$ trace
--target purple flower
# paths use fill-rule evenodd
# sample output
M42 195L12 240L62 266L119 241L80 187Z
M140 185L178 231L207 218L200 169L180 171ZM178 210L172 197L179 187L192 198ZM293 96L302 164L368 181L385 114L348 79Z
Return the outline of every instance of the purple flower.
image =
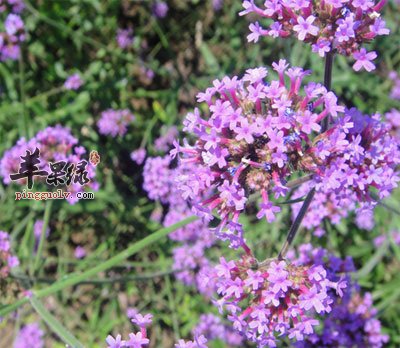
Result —
M79 74L74 74L70 76L69 76L65 82L64 85L65 88L69 90L76 90L80 88L82 86L83 82Z
M77 246L75 249L74 254L75 258L80 259L84 258L86 255L86 250L81 246Z
M369 72L373 70L375 70L375 65L370 61L377 57L376 51L368 52L368 54L365 48L361 48L359 52L355 52L353 55L354 59L356 59L356 63L352 66L355 71L359 71L362 67L363 68Z
M386 1L382 0L376 4L371 0L327 0L323 2L314 2L307 0L281 1L271 0L259 2L246 0L242 3L244 8L238 15L251 15L271 19L272 23L268 30L257 21L250 23L249 28L251 33L246 37L249 42L258 42L261 36L270 36L276 38L286 38L296 35L298 40L307 42L312 46L312 50L322 56L334 49L336 53L347 56L355 55L361 51L363 43L368 43L378 35L388 35L389 31L385 26L385 22L380 17L380 12ZM357 72L358 64L353 67Z
M160 18L164 18L167 14L168 10L168 6L166 2L161 1L157 1L153 4L152 8L152 12L155 17Z
M304 18L300 16L296 19L298 24L293 27L293 30L297 32L298 34L298 39L302 41L304 41L307 34L315 36L317 35L319 30L317 26L312 25L312 24L315 20L314 16L311 15L305 19Z
M122 49L126 49L133 44L134 40L133 35L133 31L131 28L125 29L118 28L116 39L117 40L118 46Z
M137 334L131 333L129 335L129 339L130 340L126 341L126 347L137 348L141 348L146 345L150 343L149 339L143 336L142 332L135 333Z
M121 339L121 335L119 333L115 338L110 335L107 336L106 341L108 348L121 348L126 346L126 342L125 341Z
M139 165L143 164L144 161L146 157L147 152L146 151L144 148L141 148L134 151L130 154L131 159Z
M153 315L151 314L145 314L144 316L139 313L136 313L131 319L132 323L136 324L137 325L142 328L146 327L152 323L152 319Z
M128 125L134 121L135 117L130 111L126 109L118 110L109 109L102 112L101 117L97 123L100 133L104 135L110 135L116 137L117 135L122 136L127 132Z
M17 335L12 348L44 348L44 342L43 338L44 334L40 327L38 323L31 323L27 324L21 328Z

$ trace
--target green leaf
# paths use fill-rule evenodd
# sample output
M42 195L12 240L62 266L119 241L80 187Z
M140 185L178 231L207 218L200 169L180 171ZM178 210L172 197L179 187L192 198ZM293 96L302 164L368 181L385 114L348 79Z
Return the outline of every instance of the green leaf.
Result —
M50 328L55 334L67 344L73 348L83 348L84 346L56 319L43 305L35 296L31 296L30 301L33 307Z

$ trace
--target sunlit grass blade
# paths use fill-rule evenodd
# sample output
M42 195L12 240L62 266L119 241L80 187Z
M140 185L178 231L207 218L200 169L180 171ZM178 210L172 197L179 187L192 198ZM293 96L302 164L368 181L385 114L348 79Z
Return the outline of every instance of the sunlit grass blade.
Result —
M76 348L83 348L84 346L56 319L43 305L35 296L30 298L30 302L34 308L40 316L46 323L49 327L60 339L71 347Z

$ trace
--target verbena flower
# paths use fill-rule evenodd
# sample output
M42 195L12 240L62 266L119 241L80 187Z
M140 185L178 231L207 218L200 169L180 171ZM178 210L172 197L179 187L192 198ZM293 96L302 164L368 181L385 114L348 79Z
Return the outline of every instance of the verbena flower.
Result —
M18 14L13 13L9 13L6 18L4 22L4 26L5 32L0 32L0 61L13 60L17 60L20 56L20 44L26 39L24 22Z
M389 31L379 13L387 0L377 2L370 0L328 0L319 2L304 0L292 0L288 1L278 0L268 0L263 2L254 0L244 0L243 4L244 10L238 14L243 15L253 14L261 18L267 19L265 28L257 21L249 25L251 33L247 36L248 41L257 42L261 36L281 37L285 38L294 36L312 46L312 50L323 57L329 52L335 52L347 56L353 56L356 61L353 67L356 72L362 68L368 71L374 70L375 66L371 61L378 55L374 52L366 52L362 45L371 41L379 35L388 35Z
M198 215L210 220L214 208L222 220L217 230L218 238L230 241L231 246L236 248L244 245L243 229L238 221L250 194L261 193L262 200L257 217L272 222L280 209L270 198L272 194L277 198L286 196L289 190L287 184L293 173L313 174L313 185L318 189L326 189L337 194L347 189L355 193L359 201L370 201L369 188L374 187L380 191L381 197L385 196L396 186L397 176L394 169L399 160L399 153L384 125L378 120L378 116L364 116L354 109L346 110L337 103L337 97L321 85L311 82L302 87L302 79L308 72L296 67L288 69L285 60L272 64L280 78L269 83L263 82L268 72L264 67L249 69L243 78L229 77L214 81L214 86L198 94L198 101L206 103L210 111L208 116L202 117L198 108L186 116L183 129L195 137L194 145L175 143L175 149L170 152L172 157L180 154L180 166L195 165L192 171L188 170L179 180L183 197L190 201ZM331 119L330 128L322 133L320 123L326 116ZM378 173L382 174L385 180L378 178ZM285 81L285 71L289 79ZM199 196L207 197L202 201ZM361 180L350 180L356 177Z
M117 135L122 136L127 132L127 128L135 119L134 115L127 109L117 110L111 109L102 112L101 117L98 121L97 124L100 133L104 135L110 135L116 137Z
M389 74L389 78L393 81L393 85L390 93L390 97L396 100L400 100L400 78L397 72L393 71L392 70Z
M117 34L116 39L119 47L123 49L126 49L132 45L134 41L133 32L132 28L124 29L119 28L117 32Z
M49 162L65 161L77 165L82 159L89 160L85 156L87 152L86 149L78 145L78 139L72 135L70 129L59 125L51 127L48 127L40 131L32 138L27 141L25 138L20 138L13 147L4 152L2 159L0 161L0 175L3 179L3 182L7 185L11 183L10 174L17 173L21 162L20 156L26 155L26 150L33 151L37 148L40 150L40 163L37 168L50 172L49 167ZM98 190L98 183L94 180L95 176L95 167L88 162L86 169L88 173L88 177L90 181L86 186L94 190ZM84 187L77 183L72 182L67 188L67 191L75 193L84 191ZM67 200L71 204L75 204L78 200L74 194ZM26 179L19 179L17 183L24 185ZM35 181L44 181L39 177L35 177Z
M389 237L396 245L400 246L400 231L394 230L393 230L389 232L389 235L386 233L380 235L374 238L373 242L374 246L378 248L382 246L388 239Z
M381 328L379 320L377 318L377 311L373 306L371 294L367 293L363 296L360 292L360 289L357 283L351 280L350 273L354 271L354 266L350 256L343 260L331 254L327 250L320 248L314 248L309 244L299 246L299 256L292 254L293 262L297 263L313 265L323 265L327 271L327 278L337 282L336 289L330 293L334 301L331 304L332 310L321 322L322 326L315 332L305 337L304 341L298 342L294 345L299 348L318 347L357 347L380 348L384 346L388 341L389 337L381 333ZM341 295L343 291L343 282L347 283L346 291ZM337 273L342 274L340 279Z
M11 246L10 237L8 233L4 231L0 231L0 280L7 278L10 273L11 269L18 266L19 262L18 258L14 255L11 250Z
M144 161L146 157L147 152L146 151L144 148L141 148L134 151L130 154L131 159L139 165L143 164Z
M206 249L210 248L215 242L215 237L208 227L206 222L197 220L172 232L169 236L169 238L183 243L173 249L173 269L177 270L176 278L189 286L196 286L201 294L209 296L213 293L215 284L204 281L204 275L207 274L212 267L205 254ZM193 170L192 166L179 166L175 167L173 162L169 156L148 158L143 169L143 187L148 193L148 197L170 207L166 213L162 223L166 228L192 215L191 206L184 200L182 200L181 193L177 186L177 178Z
M192 332L195 337L198 337L202 335L209 341L217 339L224 342L230 346L243 346L243 337L239 333L235 332L233 328L229 325L224 324L221 319L221 318L213 314L209 313L210 314L204 314L199 317L198 324L193 328Z
M85 248L84 248L81 246L77 246L74 251L74 257L78 259L81 259L85 257L86 256L86 252Z
M221 297L216 303L221 310L227 311L229 320L233 323L233 327L251 341L257 343L259 347L276 347L277 336L285 336L300 341L306 336L314 333L314 327L318 325L319 321L315 319L316 313L321 314L330 313L333 300L330 290L345 287L345 283L340 283L327 278L328 273L322 265L314 266L306 266L275 260L259 264L253 257L246 255L238 261L227 261L221 256L220 264L216 266L217 280L217 290Z
M167 151L171 148L171 146L178 135L179 134L178 130L176 126L171 126L173 127L168 127L166 130L163 126L161 130L162 135L154 141L154 148L158 151L166 152Z
M69 90L76 90L80 88L82 86L83 82L79 74L74 74L70 76L69 76L65 82L64 85L65 88Z
M44 334L40 327L38 323L31 323L23 326L18 333L14 342L13 348L44 348L44 342L43 338Z
M158 18L164 18L167 14L169 8L168 7L167 3L163 1L156 0L153 5L152 8L152 15Z

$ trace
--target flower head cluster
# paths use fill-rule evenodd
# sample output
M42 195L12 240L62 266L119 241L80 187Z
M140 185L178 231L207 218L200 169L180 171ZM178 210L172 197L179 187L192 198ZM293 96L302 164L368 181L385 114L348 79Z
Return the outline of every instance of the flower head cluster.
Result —
M24 6L22 1L13 1L9 0L0 5L0 12L4 12L7 11L8 13L4 22L4 32L0 32L0 61L13 60L17 60L20 55L20 45L25 39L25 28L24 23L19 14L23 11Z
M364 115L354 108L347 110L337 104L337 97L320 85L310 82L301 90L301 80L308 73L299 68L290 68L286 73L290 79L289 83L285 82L284 73L288 66L282 59L278 64L274 63L273 68L279 73L279 80L266 83L262 80L268 74L265 68L249 69L242 79L225 77L222 81L216 80L213 87L198 95L198 100L207 102L210 112L209 118L202 118L198 109L188 114L184 123L185 129L196 137L195 145L180 146L177 142L170 155L182 154L181 166L196 164L196 168L179 177L183 198L190 199L198 215L212 219L211 210L216 209L222 220L216 234L222 239L230 241L232 248L244 245L243 232L238 220L246 205L249 195L255 192L261 193L262 201L257 217L272 222L280 209L270 201L269 194L274 194L275 198L285 197L289 189L288 181L295 172L312 175L311 187L326 194L333 193L341 204L349 204L355 199L363 204L364 208L373 201L369 191L372 187L377 189L380 198L386 197L397 185L398 177L395 169L400 160L400 154L396 142L390 134L386 123L381 121L379 115ZM332 119L330 128L322 132L319 123L325 116ZM199 201L199 195L207 198Z
M398 144L400 144L400 111L395 109L391 109L390 111L385 114L385 119L387 120L388 126L390 130L390 134L395 138Z
M135 348L139 348L148 347L150 343L148 336L147 328L152 324L152 320L153 316L150 314L143 315L139 313L136 309L130 307L129 311L129 315L131 322L139 327L140 331L128 335L129 340L123 340L121 335L117 334L115 337L108 335L106 339L107 348L122 348L126 347ZM205 344L208 340L203 336L195 337L195 341L188 341L180 340L174 347L189 348L208 348Z
M324 265L327 272L327 278L337 281L336 293L341 293L346 281L348 290L342 296L338 296L332 293L332 297L335 301L331 304L332 310L329 315L324 318L322 328L316 332L306 337L304 341L297 342L295 346L299 348L318 347L358 347L381 348L388 340L388 336L381 333L380 321L376 318L377 310L373 308L372 298L369 292L362 296L358 285L350 279L350 272L354 272L354 266L350 256L343 260L331 254L327 250L320 248L314 248L309 244L304 244L299 247L299 253L297 256L292 252L290 256L296 264ZM342 273L341 278L338 278L338 273Z
M276 336L287 336L291 339L303 340L305 336L314 333L314 326L318 325L319 321L315 319L315 313L321 314L330 313L332 300L331 289L343 289L347 284L332 281L327 276L327 272L323 266L302 266L277 260L258 264L253 257L247 255L238 261L227 261L221 257L220 264L216 266L218 293L223 297L216 302L220 308L225 308L228 313L228 319L233 322L234 328L243 334L249 340L257 343L259 347L276 347ZM339 296L343 293L338 290Z
M211 282L204 282L203 275L207 274L212 267L205 254L205 250L213 245L216 240L204 221L197 220L172 232L169 236L170 239L181 242L183 244L173 249L173 269L177 271L176 277L186 285L191 286L195 285L203 295L210 295L214 290L214 284ZM195 170L195 165L174 167L174 163L169 156L148 158L144 166L143 173L144 182L143 187L147 192L150 198L170 207L167 212L162 222L165 227L170 226L192 215L191 209L187 202L182 200L180 192L177 187L176 182L177 178L189 171Z
M136 333L129 333L129 340L122 340L122 337L119 333L115 338L110 335L106 338L107 348L120 348L125 347L138 348L147 347L150 341L147 337L147 327L152 324L152 315L150 314L143 315L137 312L132 313L131 322L139 327L140 331Z
M41 329L38 323L31 323L24 325L18 333L13 345L13 348L44 348L44 341L43 339L44 333Z
M134 40L133 34L133 30L130 28L126 29L118 29L116 39L119 47L123 49L125 49L129 47L133 44Z
M101 134L106 135L110 135L116 137L117 135L122 136L127 132L127 128L129 124L133 122L135 119L134 115L127 109L117 110L111 109L102 112L101 117L98 121L97 125Z
M393 85L390 95L391 98L396 100L400 100L400 77L397 72L393 71L392 70L389 74L389 78L393 81Z
M222 322L221 318L213 314L209 313L210 314L204 314L199 317L199 323L192 331L194 337L198 337L203 335L208 341L218 339L224 342L230 346L242 346L243 342L243 337L238 333L230 326L227 325Z
M264 2L262 7L257 6L255 0L244 0L243 5L244 9L239 15L253 14L272 20L268 28L262 27L259 22L250 23L250 33L247 40L257 42L260 36L283 37L295 36L300 40L311 44L313 51L318 53L322 58L329 52L336 52L342 55L348 56L352 55L356 62L352 68L357 71L363 68L370 71L376 68L371 61L377 57L376 52L368 52L361 46L380 35L388 35L390 30L385 27L385 21L381 19L379 13L386 1L382 0L377 3L371 0L327 0L318 2L305 0L291 0L287 1L277 0L268 0Z
M64 85L65 88L69 90L76 90L80 88L82 86L83 82L79 74L74 74L70 76L69 76L65 82Z
M168 151L171 147L171 146L178 135L178 130L176 126L173 126L166 129L162 129L161 131L162 135L154 141L154 146L157 151L161 151L164 152Z
M385 233L380 235L375 238L374 237L373 243L376 248L378 248L382 246L388 239L389 238L391 238L396 245L400 246L400 231L392 230L391 232L390 230L389 236Z
M0 4L0 13L5 13L10 12L18 14L22 13L22 12L25 8L24 0L3 0Z
M163 1L156 0L153 5L152 8L152 15L158 18L164 18L167 14L169 8L168 7L167 3Z
M0 232L0 279L3 278L7 278L9 274L11 269L19 265L19 261L18 258L11 253L11 247L9 235L7 232L1 231Z
M146 157L147 152L146 151L144 148L140 148L134 151L130 154L131 159L139 165L141 165L144 161Z
M69 128L57 125L53 127L48 127L40 131L32 138L27 141L25 138L21 138L14 146L5 152L0 162L0 174L3 178L4 184L11 184L10 174L17 173L21 162L20 156L23 156L27 150L33 152L37 147L40 151L40 162L37 167L41 170L45 170L49 172L49 162L65 161L77 165L83 158L86 153L86 149L78 145L78 139L73 136ZM88 178L92 181L87 185L92 189L96 190L99 184L93 180L95 176L95 168L88 162L86 169L88 173ZM67 190L70 192L80 192L84 188L78 183L72 182ZM68 200L72 204L76 203L77 199L73 194ZM24 179L17 181L24 185ZM40 181L40 177L34 179Z

